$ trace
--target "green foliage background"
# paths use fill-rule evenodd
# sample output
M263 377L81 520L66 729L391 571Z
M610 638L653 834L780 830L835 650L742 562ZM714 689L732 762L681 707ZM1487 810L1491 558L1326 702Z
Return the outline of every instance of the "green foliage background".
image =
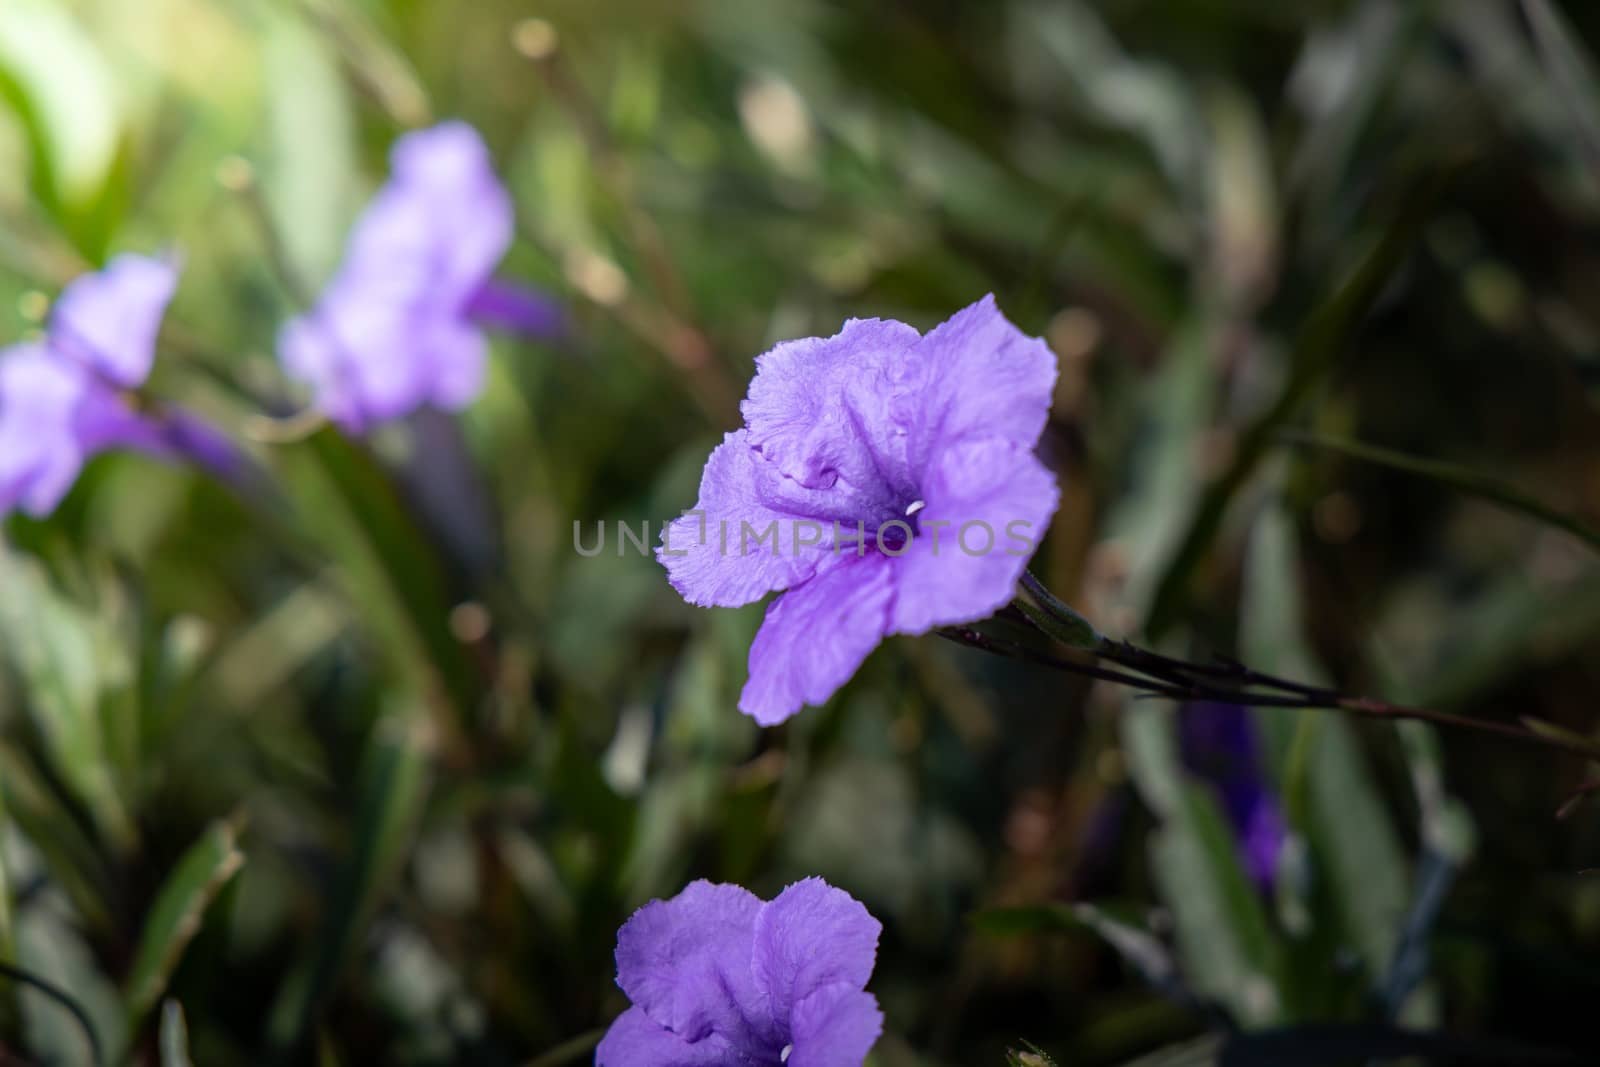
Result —
M763 348L870 314L930 325L985 293L1059 352L1063 373L1045 449L1065 496L1034 570L1108 632L1456 712L1592 734L1600 681L1600 561L1583 531L1600 520L1600 115L1590 6L1492 0L829 2L822 0L4 0L0 24L0 337L27 336L61 283L115 251L179 248L186 264L151 393L204 411L247 443L270 477L253 499L137 456L100 459L50 521L9 520L0 552L0 956L70 992L113 1059L162 1064L579 1063L623 1000L611 983L614 930L635 906L705 876L763 892L816 873L859 896L888 926L873 987L890 1019L874 1065L1033 1063L1026 1041L1061 1064L1211 1061L1221 1017L1251 1031L1361 1020L1590 1049L1600 973L1600 808L1553 818L1586 769L1535 749L1312 712L1258 713L1295 837L1274 897L1244 878L1216 797L1178 762L1170 706L929 639L892 641L831 704L764 734L733 710L759 610L704 612L684 606L648 557L574 552L572 523L661 522L685 506ZM436 419L358 445L289 419L299 401L271 358L276 329L330 270L400 131L454 115L483 130L518 201L522 235L502 272L562 295L578 328L566 347L498 342L489 392L458 424ZM0 1043L27 1062L89 1063L90 1049L72 1015L31 987L0 985ZM1361 441L1434 462L1355 455L1339 441Z

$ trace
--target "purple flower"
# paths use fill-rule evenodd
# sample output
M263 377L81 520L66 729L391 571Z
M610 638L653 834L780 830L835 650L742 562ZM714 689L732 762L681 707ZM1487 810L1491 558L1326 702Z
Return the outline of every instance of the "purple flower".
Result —
M1032 549L1056 508L1058 493L1053 476L1032 453L1048 415L1056 370L1054 355L1041 341L1021 335L986 296L925 335L895 320L850 320L835 337L786 342L762 356L742 409L746 428L728 434L706 463L696 509L668 525L657 553L675 587L691 604L737 607L779 590L753 643L740 709L767 726L782 721L806 705L826 702L887 634L912 634L988 616L1009 601Z
M1275 879L1279 856L1288 834L1280 803L1266 776L1258 732L1248 709L1232 704L1205 702L1185 706L1180 716L1180 745L1186 767L1215 788L1237 839L1240 858L1249 877L1263 890L1271 889Z
M203 426L188 416L173 421L158 419L135 409L125 394L143 384L151 369L161 317L176 285L177 267L170 259L125 255L113 259L104 270L79 277L67 286L55 304L43 341L19 344L0 351L0 517L17 507L37 517L49 514L59 504L90 457L111 448L130 448L167 458L191 454L190 442L200 440Z
M280 338L280 356L289 373L313 387L318 405L333 420L353 433L428 406L450 411L466 407L482 390L487 350L480 321L542 337L558 334L562 324L559 308L545 296L493 280L493 272L511 243L514 223L512 200L494 172L490 154L475 130L463 122L449 122L400 137L391 151L391 176L356 222L344 261L313 312L289 322Z
M873 970L881 926L858 901L814 877L792 885L768 903L738 886L695 881L670 901L654 901L639 910L619 931L617 949L618 983L634 1005L615 1021L597 1049L595 1067L859 1067L881 1033L883 1017L873 996L863 990Z

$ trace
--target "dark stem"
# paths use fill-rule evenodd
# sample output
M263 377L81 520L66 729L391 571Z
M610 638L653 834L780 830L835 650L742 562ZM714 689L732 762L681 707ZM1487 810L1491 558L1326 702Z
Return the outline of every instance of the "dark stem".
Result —
M960 627L939 631L942 636L976 648L1101 680L1129 686L1149 694L1184 701L1219 701L1245 706L1336 710L1371 718L1418 721L1490 734L1592 760L1600 760L1600 745L1580 738L1537 731L1518 725L1398 704L1378 698L1346 694L1334 689L1295 681L1250 668L1241 663L1220 657L1210 662L1191 662L1102 636L1082 615L1048 591L1034 575L1026 572L1021 583L1029 598L1016 601L1019 615L1047 637L1077 651L1080 655L1116 665L1116 671L1085 660L1069 659ZM1581 787L1577 799L1600 789L1600 779Z

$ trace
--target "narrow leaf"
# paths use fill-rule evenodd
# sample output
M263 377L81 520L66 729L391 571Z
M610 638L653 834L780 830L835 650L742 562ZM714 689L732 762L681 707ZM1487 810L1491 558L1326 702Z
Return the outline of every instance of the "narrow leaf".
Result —
M233 822L219 820L182 857L159 891L146 919L126 985L126 1003L130 1032L135 1032L163 993L185 950L201 928L206 909L244 863L244 854L237 848L238 828Z

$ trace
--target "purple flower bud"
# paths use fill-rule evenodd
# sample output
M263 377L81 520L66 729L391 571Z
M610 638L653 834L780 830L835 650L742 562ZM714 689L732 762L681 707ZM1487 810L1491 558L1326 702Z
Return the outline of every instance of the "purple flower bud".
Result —
M1056 372L1055 357L1044 343L1019 333L988 296L926 334L893 320L850 320L836 336L786 342L761 357L742 409L746 428L728 434L706 463L696 508L668 526L657 554L674 586L691 604L737 607L779 590L754 641L740 708L765 726L781 722L808 704L822 704L847 681L882 637L982 619L1007 603L1058 502L1055 478L1032 453L1048 416Z
M495 282L492 274L512 241L514 219L511 199L495 174L489 152L476 132L463 122L450 122L400 137L391 153L391 175L355 224L343 263L312 312L287 324L279 340L280 357L290 375L311 385L317 405L334 421L355 434L428 406L452 412L466 406L482 391L487 349L479 321L543 337L561 332L560 311L547 298Z
M1274 884L1279 856L1288 835L1280 803L1266 775L1257 728L1248 709L1238 705L1207 702L1187 705L1179 716L1180 745L1186 767L1215 788L1237 840L1241 863L1257 886L1267 891Z
M135 409L125 392L142 386L153 364L159 323L176 285L178 267L172 259L125 255L113 259L104 270L74 279L56 301L44 341L15 345L0 352L0 517L17 507L37 517L50 514L70 489L88 458L109 449L132 449L163 458L193 458L214 469L224 452L237 456L230 443L191 416L177 412L170 418L154 418Z
M791 886L767 903L738 886L695 881L670 901L654 901L639 910L618 933L617 981L634 1006L616 1019L596 1051L595 1067L859 1067L881 1033L883 1018L875 998L864 990L873 969L881 926L858 901L814 877Z

